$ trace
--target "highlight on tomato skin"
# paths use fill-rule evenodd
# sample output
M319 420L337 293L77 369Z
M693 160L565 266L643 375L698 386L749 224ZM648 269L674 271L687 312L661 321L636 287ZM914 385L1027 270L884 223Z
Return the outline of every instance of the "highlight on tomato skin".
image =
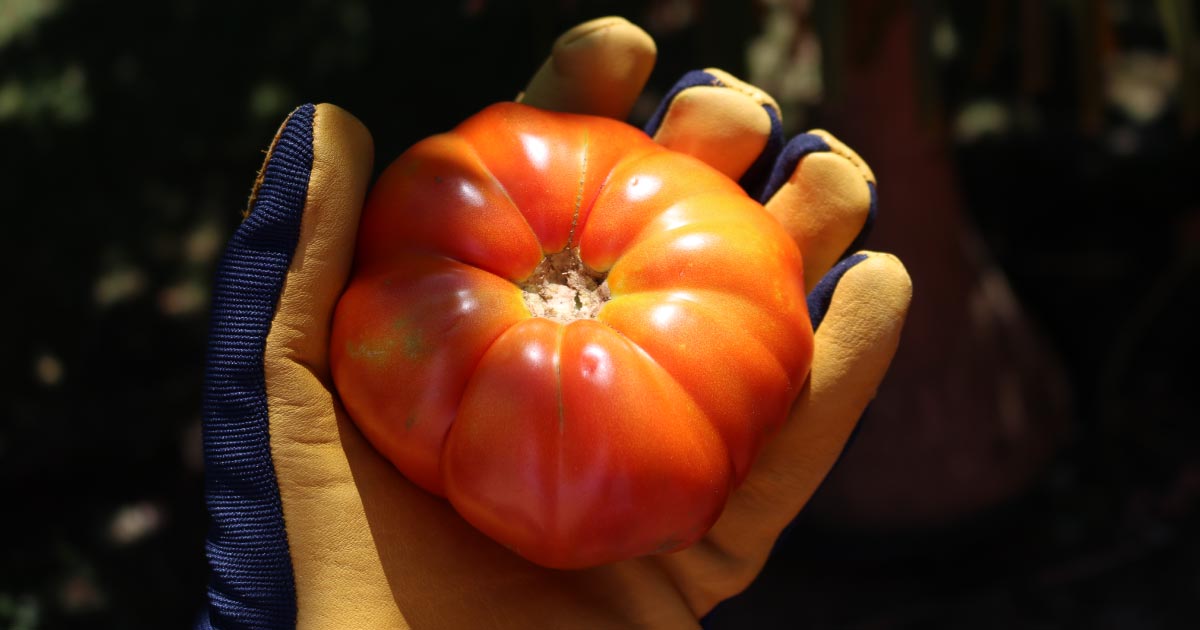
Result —
M694 158L659 147L641 131L611 119L549 112L505 102L489 107L451 131L419 142L387 168L372 190L362 216L351 279L335 311L330 361L337 391L351 418L373 445L416 485L448 499L460 514L482 532L533 562L553 568L580 568L684 548L702 537L719 515L729 494L745 477L764 442L784 422L810 367L813 339L804 298L801 254L779 224L728 178Z

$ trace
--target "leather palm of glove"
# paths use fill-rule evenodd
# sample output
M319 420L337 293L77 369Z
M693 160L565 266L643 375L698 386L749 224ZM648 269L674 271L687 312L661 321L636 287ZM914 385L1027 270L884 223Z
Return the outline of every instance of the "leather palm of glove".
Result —
M668 148L694 155L743 184L788 229L804 253L811 314L817 329L811 374L782 430L769 442L707 536L686 550L577 571L553 571L529 563L471 528L448 503L413 486L367 443L346 414L332 388L327 353L332 312L349 274L359 216L369 183L374 148L368 131L348 113L332 105L301 106L283 124L259 176L246 220L231 239L218 272L209 351L204 416L208 503L213 522L208 547L212 576L202 628L525 628L693 628L714 605L744 589L760 571L779 533L794 518L833 464L891 361L911 294L910 280L899 261L885 254L862 252L845 257L867 229L874 207L873 175L856 155L824 131L805 134L784 146L777 107L766 94L718 70L689 73L664 102L647 132ZM581 24L564 35L519 100L542 108L625 118L655 61L654 44L644 32L618 17Z

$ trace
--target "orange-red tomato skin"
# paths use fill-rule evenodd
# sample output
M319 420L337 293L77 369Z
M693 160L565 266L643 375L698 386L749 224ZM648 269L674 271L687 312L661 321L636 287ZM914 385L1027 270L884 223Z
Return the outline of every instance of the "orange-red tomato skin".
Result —
M684 547L698 540L716 520L729 493L746 475L765 439L784 422L812 361L812 334L805 305L800 254L781 227L731 180L692 158L661 148L636 129L608 119L545 112L516 104L497 104L469 119L453 131L419 142L385 170L364 208L352 277L335 313L330 352L334 381L348 412L375 447L413 482L446 498L475 527L534 562L555 568L580 568ZM611 296L596 318L563 323L531 316L519 288L545 256L570 247L591 270L606 273Z

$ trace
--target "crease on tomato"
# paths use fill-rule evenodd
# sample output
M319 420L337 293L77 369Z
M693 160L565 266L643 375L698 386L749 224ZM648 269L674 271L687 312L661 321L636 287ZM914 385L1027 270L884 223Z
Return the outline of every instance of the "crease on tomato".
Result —
M560 324L557 331L554 353L552 357L552 363L556 381L557 411L559 432L561 436L564 432L565 418L565 411L563 399L561 361L561 355L563 339L566 327L565 325ZM562 467L560 462L560 472Z
M565 408L563 392L562 363L562 352L563 342L567 325L559 324L556 334L554 351L551 358L555 380L556 405L558 425L558 433L554 446L556 450L556 476L558 483L553 484L553 495L551 499L551 531L558 532L563 530L561 502L562 486L561 480L565 479L567 463L564 445L565 437Z
M582 240L592 218L597 201L605 194L622 169L628 168L640 161L654 155L661 153L665 149L655 144L637 148L629 151L609 168L604 178L599 184L587 204L583 206L578 234L575 240L575 247L579 249L579 256L582 262L590 269L598 273L606 274L611 265L605 266L596 266L589 262L583 248Z
M582 199L585 187L589 164L588 155L590 147L590 135L585 127L582 136L582 146L580 152L580 160L579 175L577 180L575 200L565 249L575 247L576 232L581 220ZM553 252L546 252L543 247L544 254ZM598 189L602 188L603 182Z
M733 226L740 230L745 228L746 213L730 211L726 214L703 216L681 216L675 223L665 226L657 224L667 215L689 211L694 206L703 206L709 204L722 204L728 209L752 200L745 198L732 196L723 191L702 191L676 200L653 217L634 236L620 258L624 258L639 246L657 237L665 238L675 232L686 229L701 230L712 233L719 233L729 226ZM776 252L765 252L761 254L765 256Z
M700 421L716 430L716 426L707 410L696 399L695 395L680 383L678 377L639 343L628 335L618 327L598 315L595 321L604 326L617 335L627 343L647 362L655 367L668 376L700 415ZM725 436L718 430L716 432L721 441L724 452L731 470L737 470L732 457L732 450ZM605 306L619 298L614 296Z
M481 160L472 156L473 148L461 135L450 132L429 137L413 146L384 171L372 190L362 216L357 246L356 265L371 260L385 265L394 252L405 249L437 252L508 279L526 276L537 264L541 253L538 238L505 189Z
M777 317L775 313L763 308L741 295L724 291L687 288L683 290L660 289L628 293L620 297L645 296L655 294L660 294L672 299L689 302L705 312L713 322L719 322L723 319L717 316L717 312L711 305L710 301L703 299L705 295L719 296L720 300L731 300L783 324L789 318ZM795 387L797 378L793 378L794 371L787 368L788 361L779 354L780 349L763 338L758 327L746 327L736 329L739 335L748 333L752 336L742 342L751 343L773 359L781 374L785 375L790 388ZM619 326L607 320L603 308L598 319L624 335ZM729 326L719 323L713 324L727 330ZM613 298L606 307L620 298ZM808 372L800 377L801 382ZM781 334L791 335L790 331Z
M781 339L790 339L793 335L776 336L774 345L760 337L756 328L748 326L743 315L763 313L761 308L751 305L731 320L726 307L742 298L726 293L661 290L636 293L613 299L601 321L628 339L677 382L721 435L738 482L743 478L753 457L767 436L781 426L798 392L794 377L801 357L793 357L791 364L780 357L775 347ZM756 419L745 423L743 410ZM738 339L734 347L719 340ZM708 369L695 370L696 362L704 363ZM733 363L714 367L725 360ZM756 334L742 335L752 328ZM669 334L659 334L673 327ZM754 405L747 411L745 404Z
M450 132L461 139L462 143L469 149L468 155L491 180L503 194L513 211L520 216L526 228L533 234L539 249L544 254L544 249L540 238L523 211L513 199L508 189L500 179L494 174L480 154L477 148L469 139L454 132ZM534 271L536 266L517 281L524 282Z
M633 497L654 487L649 493L678 508L703 506L703 523L674 511L671 517L642 532L622 538L633 556L649 553L666 537L679 536L695 538L711 526L733 486L734 470L729 447L719 429L692 394L642 346L608 324L595 320L581 320L565 327L564 347L575 347L562 359L571 363L569 378L564 372L563 393L571 393L565 404L568 420L580 422L585 432L597 428L597 414L613 414L609 431L593 436L604 441L594 452L617 456L613 462L601 465L596 470L619 468L624 474L606 476L599 487L604 488L608 508L616 511L601 520L617 515L622 518L635 516ZM576 508L566 531L592 530L595 526ZM589 360L587 348L597 348L609 360L595 366ZM615 397L598 407L590 399L584 404L583 391L590 396L611 394ZM575 451L585 444L576 438L563 443ZM611 377L621 374L621 378L596 378L597 369ZM670 478L678 493L662 484ZM645 457L649 451L658 451L654 457ZM571 345L565 338L573 333ZM567 388L568 377L573 387Z
M663 214L679 203L700 195L724 193L746 201L751 201L734 182L709 171L689 156L673 153L657 145L631 153L614 165L605 187L599 191L592 204L591 212L580 239L581 255L590 268L607 272L630 247L634 240Z
M634 168L638 163L661 153L663 149L656 145L629 152L614 164L598 187L587 207L587 212L579 232L577 244L581 261L591 269L599 273L607 273L615 263L620 254L611 262L607 264L595 264L595 257L590 255L584 245L583 240L590 227L596 205L602 195L606 194L617 177L624 174L623 171ZM654 217L650 217L647 222L652 221Z

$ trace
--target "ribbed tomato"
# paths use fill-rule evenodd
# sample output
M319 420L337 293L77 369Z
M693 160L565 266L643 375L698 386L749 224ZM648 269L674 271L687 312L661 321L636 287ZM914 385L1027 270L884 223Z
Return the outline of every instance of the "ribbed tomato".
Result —
M578 568L687 547L709 530L765 440L784 420L808 373L812 348L799 250L775 220L728 178L694 158L662 148L637 129L610 119L548 112L516 104L498 104L483 110L452 131L419 142L388 167L373 188L362 216L352 277L335 313L330 355L336 388L350 416L372 444L415 484L444 497L475 527L533 562L555 568Z

